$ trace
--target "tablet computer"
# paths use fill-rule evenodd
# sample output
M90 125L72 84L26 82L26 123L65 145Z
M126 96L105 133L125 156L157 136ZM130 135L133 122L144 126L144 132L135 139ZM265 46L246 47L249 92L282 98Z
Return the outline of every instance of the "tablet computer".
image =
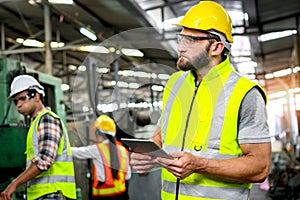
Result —
M131 148L132 151L138 153L146 154L151 156L152 157L161 157L168 158L172 159L172 157L165 151L161 148L154 142L152 140L144 139L137 139L125 138L121 138L121 141L126 145Z

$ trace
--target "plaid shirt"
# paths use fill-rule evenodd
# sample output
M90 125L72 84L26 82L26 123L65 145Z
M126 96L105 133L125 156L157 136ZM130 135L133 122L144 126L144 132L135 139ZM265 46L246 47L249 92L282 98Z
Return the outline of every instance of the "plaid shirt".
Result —
M46 114L41 117L38 128L38 147L39 151L38 154L33 157L32 161L40 170L44 171L49 169L53 163L55 159L57 152L59 142L63 133L60 121L47 114Z

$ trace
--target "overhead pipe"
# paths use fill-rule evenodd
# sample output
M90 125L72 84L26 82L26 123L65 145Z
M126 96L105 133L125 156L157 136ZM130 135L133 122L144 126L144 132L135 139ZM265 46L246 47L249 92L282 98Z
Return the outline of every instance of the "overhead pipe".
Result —
M119 64L118 57L119 57L116 53L116 51L115 51L111 53L113 54L112 55L114 59L113 65L114 71L114 79L116 84L115 85L114 92L115 90L115 99L117 104L118 110L120 107L120 93L118 84L119 78L118 71L119 73Z
M3 21L1 24L1 50L4 51L5 49L5 27Z
M45 65L44 72L47 74L52 75L52 60L51 43L52 38L51 29L50 13L50 9L48 5L46 4L44 4L44 20L45 38Z
M47 5L56 12L60 15L64 16L67 19L73 23L75 23L79 28L83 27L87 27L88 26L79 20L75 18L66 12L60 9L56 6L46 1L43 1L44 5ZM102 41L106 39L102 37L101 38L98 34L97 37L98 38L99 38L99 36Z
M300 66L300 54L299 50L300 42L299 36L300 38L300 26L299 17L296 17L296 28L297 32L295 36L295 58L296 66ZM299 85L297 86L300 86L300 82ZM300 79L298 76L299 80L300 80ZM299 75L299 72L298 73Z

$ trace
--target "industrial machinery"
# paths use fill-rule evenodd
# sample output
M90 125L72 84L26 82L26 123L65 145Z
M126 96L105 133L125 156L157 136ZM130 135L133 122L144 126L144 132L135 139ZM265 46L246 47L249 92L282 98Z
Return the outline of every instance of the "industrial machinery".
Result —
M273 168L269 176L270 188L268 192L269 197L274 200L296 200L300 198L300 166L299 157L297 157L297 154L294 154L294 150L289 146L284 148L279 152L273 152ZM295 151L300 151L296 147Z
M4 190L8 184L22 172L25 170L25 163L26 159L25 154L27 132L29 127L29 120L17 112L14 105L8 98L10 90L10 85L14 77L20 74L28 74L34 76L41 84L45 89L45 105L50 107L56 113L60 116L67 125L71 146L85 146L94 142L93 139L94 134L90 128L94 118L96 109L91 113L76 113L76 109L72 106L72 112L68 114L68 122L67 119L65 106L62 102L63 97L63 93L61 89L61 80L52 76L31 70L27 67L25 63L1 57L0 62L0 118L1 122L0 127L0 150L1 154L0 165L0 192ZM124 137L138 137L148 137L154 131L149 129L155 126L159 116L159 109L154 104L160 97L162 91L156 92L151 90L154 84L146 84L135 91L125 102L129 105L136 105L125 109L120 109L111 114L115 117L118 128L118 133L117 138ZM158 199L160 195L160 184L144 187L145 183L152 182L160 183L160 171L156 170L146 175L140 175L133 172L129 185L129 195L134 199L152 199L155 195ZM77 200L86 199L90 199L91 195L92 165L91 160L82 160L74 159L75 174L77 190ZM14 200L26 199L26 187L21 185L13 195ZM98 97L93 92L90 92L90 98ZM146 91L150 91L151 97L145 97ZM93 78L91 81L96 82ZM95 103L90 104L95 106ZM92 91L96 89L90 89ZM131 133L134 135L127 134Z
M0 91L1 89L0 98L0 118L1 122L0 127L0 150L1 154L0 165L0 192L4 190L8 184L24 170L26 161L25 153L27 132L29 127L29 120L22 115L18 113L11 101L7 98L9 95L10 85L14 77L21 74L28 74L33 76L44 86L46 95L45 100L46 107L48 106L61 117L63 121L66 121L65 106L60 102L63 97L63 93L61 89L61 80L52 76L46 74L34 72L27 68L25 63L5 58L0 58ZM25 199L25 187L19 187L13 196L13 199Z

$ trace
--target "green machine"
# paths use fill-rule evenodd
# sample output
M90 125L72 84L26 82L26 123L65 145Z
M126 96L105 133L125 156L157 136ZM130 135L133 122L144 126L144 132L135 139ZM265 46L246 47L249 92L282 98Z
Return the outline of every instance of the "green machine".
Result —
M10 90L10 85L14 77L21 74L26 74L34 76L41 84L45 89L45 95L46 93L45 102L46 106L48 106L61 117L66 124L66 119L65 106L62 102L63 97L63 93L61 89L61 80L55 77L45 74L27 69L26 64L19 61L12 60L7 58L0 58L0 121L0 150L1 154L0 165L0 192L4 190L9 183L23 171L25 170L26 157L25 153L27 132L29 127L29 120L22 115L18 113L13 104L8 98ZM24 195L25 191L24 187L20 187L14 195L12 199L24 199Z

